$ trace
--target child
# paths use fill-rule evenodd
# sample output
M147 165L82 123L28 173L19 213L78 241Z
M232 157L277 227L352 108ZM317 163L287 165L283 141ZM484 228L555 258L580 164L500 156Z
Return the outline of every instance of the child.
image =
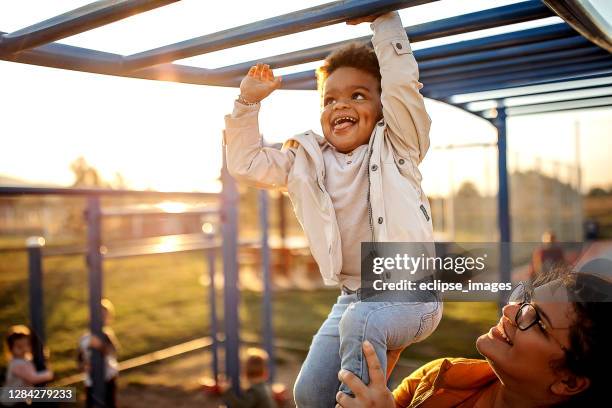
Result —
M116 407L116 381L118 374L117 352L119 344L113 330L109 325L111 320L114 315L114 307L110 300L106 299L102 299L101 303L103 324L103 338L87 333L79 339L78 352L78 362L80 370L85 373L86 401L86 407L94 407L93 394L93 382L90 374L91 368L91 359L92 349L98 350L103 355L104 359L105 397L104 403L107 408L112 408Z
M13 404L8 401L8 389L27 387L51 381L53 377L53 373L49 370L37 372L32 360L31 351L31 333L28 327L21 325L17 325L11 327L6 338L6 348L8 364L6 377L5 388L3 396L3 404L7 406L28 406L24 403Z
M264 350L252 348L247 351L247 358L244 365L244 370L250 386L246 391L242 397L238 397L229 389L229 385L225 383L221 385L223 393L222 397L229 408L276 408L277 406L272 396L272 391L267 383L268 379L268 355Z
M352 22L372 21L374 51L363 45L352 45L333 52L317 72L322 103L320 119L324 138L309 131L289 139L280 151L261 147L258 119L259 103L282 84L267 65L259 64L251 69L240 85L240 94L231 115L226 116L225 139L228 169L234 177L264 188L287 187L297 217L304 229L311 250L326 284L339 284L342 290L337 302L314 338L295 385L294 393L297 407L334 407L336 391L351 392L337 377L340 367L353 372L367 384L368 376L362 353L362 342L367 339L373 344L385 371L387 365L386 352L400 350L431 335L441 317L441 305L434 293L415 302L361 302L360 290L361 242L434 242L429 203L421 188L421 176L417 167L428 149L430 120L419 92L418 69L398 12L377 16L373 16Z

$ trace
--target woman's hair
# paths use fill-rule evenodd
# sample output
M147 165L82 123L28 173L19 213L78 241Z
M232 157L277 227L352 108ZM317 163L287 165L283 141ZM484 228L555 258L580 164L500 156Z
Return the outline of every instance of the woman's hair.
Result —
M30 338L31 334L30 330L27 326L23 325L15 325L10 327L5 339L5 354L8 360L12 355L12 350L15 343L19 340L25 338Z
M323 65L316 70L318 92L322 92L324 83L333 72L339 68L344 67L351 67L361 70L370 74L378 80L380 92L380 85L381 77L379 63L375 53L373 49L367 45L362 43L351 43L332 52L324 61Z
M575 375L588 378L591 385L583 392L577 395L561 406L566 407L577 407L596 406L608 396L609 368L612 363L612 330L610 326L610 319L612 315L612 282L597 275L590 273L583 267L581 272L572 273L566 268L557 271L556 276L561 279L567 291L570 302L572 302L574 315L569 330L569 336L570 346L563 360L553 364L555 369L562 370L568 370Z

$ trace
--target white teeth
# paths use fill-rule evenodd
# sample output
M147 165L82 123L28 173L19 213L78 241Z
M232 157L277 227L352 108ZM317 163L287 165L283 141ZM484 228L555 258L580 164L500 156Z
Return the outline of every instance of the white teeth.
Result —
M357 120L354 118L347 116L343 116L345 117L339 117L334 120L334 125L336 125L340 123L341 121L346 120L347 120L353 123L356 123Z

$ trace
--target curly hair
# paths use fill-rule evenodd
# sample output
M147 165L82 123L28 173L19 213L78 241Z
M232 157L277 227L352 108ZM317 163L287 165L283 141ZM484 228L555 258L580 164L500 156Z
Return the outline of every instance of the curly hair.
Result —
M567 405L572 407L595 406L608 394L609 374L609 367L612 362L612 331L609 321L612 311L612 304L609 296L612 290L612 283L595 275L587 273L577 273L567 286L573 306L575 318L569 332L570 346L570 353L566 355L564 367L576 375L587 377L590 381L590 387L584 392L575 396ZM608 299L603 299L602 295Z
M552 368L558 370L568 370L575 375L585 377L590 380L590 386L584 391L565 402L557 405L560 407L569 408L589 406L597 406L599 401L609 393L608 388L609 367L612 362L612 329L609 323L609 319L612 314L612 282L588 271L573 272L568 268L558 268L535 282L535 287L554 279L560 279L567 291L573 310L573 319L569 329L570 348L566 351L564 359L552 363Z
M351 43L332 52L324 61L323 65L316 70L317 82L317 89L321 92L326 81L331 74L339 68L344 67L350 67L358 69L368 73L377 79L379 86L379 92L381 89L380 84L381 78L379 62L373 49L365 43Z
M10 327L8 332L5 338L5 356L7 360L11 358L13 346L18 340L31 337L31 331L27 326L23 325L15 325Z

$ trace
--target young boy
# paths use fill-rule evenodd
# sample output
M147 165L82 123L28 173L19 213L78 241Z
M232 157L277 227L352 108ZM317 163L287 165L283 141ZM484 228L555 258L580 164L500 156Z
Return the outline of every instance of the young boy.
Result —
M25 402L11 403L9 391L12 389L29 387L51 381L53 377L52 371L48 370L37 372L32 360L31 349L31 331L27 326L19 325L11 327L6 337L6 351L8 363L4 387L3 398L3 406L26 407L30 405Z
M297 407L334 407L336 391L351 392L337 377L340 368L350 370L368 384L368 374L362 354L362 342L367 339L373 345L385 370L388 351L399 350L430 335L440 320L442 307L434 295L416 302L361 302L360 291L361 242L433 242L429 203L421 188L421 176L417 167L428 149L430 120L419 92L418 69L398 12L360 19L352 22L372 22L374 51L363 45L354 45L340 49L329 56L318 72L319 89L322 97L321 122L324 138L309 131L289 139L280 151L262 147L257 119L260 101L281 85L267 65L257 64L242 81L233 113L226 117L225 139L228 169L234 177L264 188L287 188L297 217L305 231L311 250L326 284L339 284L343 291L314 339L295 385L294 393Z
M118 341L110 325L111 320L114 315L114 306L110 300L106 299L102 299L101 303L103 324L103 334L102 338L87 332L79 339L78 352L78 362L80 370L85 373L86 401L86 407L91 407L99 405L94 405L93 394L93 382L90 374L91 368L91 359L92 349L98 350L103 355L104 361L105 385L105 406L109 408L113 408L117 406L116 395L116 382L118 374L117 350L119 345Z
M267 365L268 365L268 355L264 350L252 348L248 350L244 368L245 373L250 386L241 397L236 396L229 388L229 384L222 384L222 390L223 392L222 397L229 408L276 408L277 406L273 398L271 389L267 383L269 377Z

